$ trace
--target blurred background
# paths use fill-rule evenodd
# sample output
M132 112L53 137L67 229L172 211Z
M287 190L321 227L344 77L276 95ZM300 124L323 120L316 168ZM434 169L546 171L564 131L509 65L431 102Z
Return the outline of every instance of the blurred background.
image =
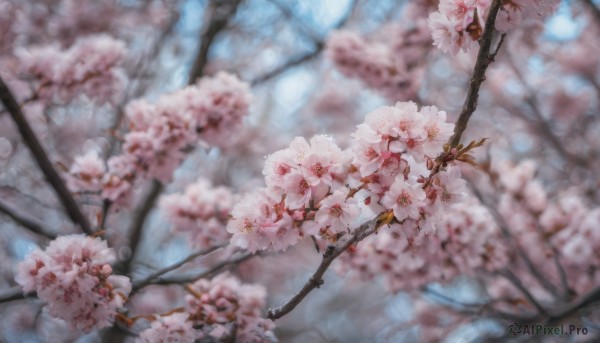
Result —
M251 85L252 107L242 129L232 135L230 147L193 149L177 170L173 181L166 186L165 194L178 193L201 176L240 194L262 185L264 157L287 146L295 136L332 135L343 149L349 147L352 133L367 113L378 107L405 100L439 107L453 122L462 108L477 49L452 57L433 47L425 20L437 7L437 1L338 0L334 1L234 0L135 1L131 0L0 0L0 74L13 88L35 130L58 168L68 169L75 157L93 149L107 157L119 150L120 140L129 125L123 119L123 107L131 100L141 98L151 101L185 86L195 69L198 75L213 75L219 71L232 72ZM589 6L600 5L591 1L564 1L543 22L510 32L495 62L490 66L476 112L462 141L487 137L491 140L475 157L484 164L494 165L502 161L534 160L541 167L536 172L551 198L567 188L577 187L592 203L597 203L600 132L598 110L600 45L598 41L600 18ZM464 321L436 319L433 326L422 325L428 319L419 316L439 311L430 304L454 306L452 299L466 303L478 302L486 293L474 274L430 286L437 296L418 291L389 293L378 276L365 280L357 276L327 272L324 285L308 297L294 312L277 322L276 334L282 342L384 342L443 341L450 342L483 341L506 334L506 323L474 316ZM63 102L31 102L31 76L22 72L23 59L36 47L50 45L68 48L80 37L104 33L125 42L127 54L123 66L125 85L111 101L102 104L83 96ZM36 218L56 235L76 232L8 117L0 111L0 200ZM236 265L232 270L244 280L267 286L270 306L277 306L294 294L314 270L321 258L309 240L282 254L267 254ZM0 303L0 340L8 342L89 342L106 340L106 333L68 334L64 324L47 316L38 301L30 298ZM183 236L173 235L164 214L155 206L146 221L134 276L141 276L187 257L193 250ZM375 70L383 59L403 68L404 81L385 86L345 72L336 57L330 34L339 30L355 33L371 50ZM0 290L13 291L16 264L33 248L46 246L47 239L29 232L7 216L0 213ZM135 207L147 196L150 182L137 187L130 205L112 209L108 239L122 260L131 257L127 234ZM151 286L157 288L139 293L133 301L136 311L167 309L177 305L184 291L177 286ZM220 252L183 267L173 275L194 275L218 261ZM82 194L77 198L92 217L102 205L94 196Z

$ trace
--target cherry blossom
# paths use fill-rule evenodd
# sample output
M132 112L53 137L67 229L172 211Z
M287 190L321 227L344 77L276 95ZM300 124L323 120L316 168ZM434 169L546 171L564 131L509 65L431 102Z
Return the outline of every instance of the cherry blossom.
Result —
M250 284L243 284L236 278L228 274L221 274L211 280L201 279L192 284L189 289L191 294L187 295L185 309L190 315L189 319L199 327L197 338L201 339L209 337L220 341L235 334L235 340L246 342L267 342L276 341L273 333L274 325L272 321L262 317L261 312L265 305L266 291L262 286Z
M51 316L64 320L73 327L87 332L112 325L117 310L123 307L131 288L130 279L124 276L112 275L111 265L116 259L114 251L108 247L106 242L98 238L93 238L82 235L69 235L60 237L50 243L46 250L33 250L20 265L16 280L22 287L25 294L35 290L39 298L44 301Z
M230 238L225 229L225 225L233 204L234 196L228 188L221 186L217 187L213 187L209 181L205 179L200 179L193 183L188 185L183 193L177 193L162 197L159 205L162 210L165 211L172 224L172 231L176 233L181 232L189 234L192 237L190 241L193 246L201 248L208 248L213 245L223 242Z
M174 313L165 317L161 317L151 323L151 327L141 332L135 342L145 342L149 343L158 342L194 342L198 335L193 327L193 323L189 320L189 314L185 313Z

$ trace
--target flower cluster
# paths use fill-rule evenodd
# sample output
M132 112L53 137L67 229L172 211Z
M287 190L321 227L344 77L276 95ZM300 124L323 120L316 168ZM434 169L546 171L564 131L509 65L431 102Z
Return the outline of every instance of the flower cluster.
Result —
M434 45L446 53L449 53L454 56L461 50L468 51L477 41L482 34L484 23L484 16L491 3L491 0L441 0L439 4L438 11L431 13L429 17L429 24L432 34Z
M62 50L57 46L48 46L34 47L26 51L19 51L22 72L31 77L37 82L37 96L44 101L59 100L63 102L68 102L80 94L86 94L89 98L101 103L118 101L124 87L126 78L123 70L120 66L126 54L125 44L106 35L99 35L79 39L68 50Z
M357 34L349 31L336 31L330 35L327 44L327 55L334 63L339 71L347 77L359 79L368 86L380 92L388 98L394 100L407 100L415 98L419 88L422 72L421 63L431 44L430 33L425 20L417 20L415 25L410 27L399 25L390 26L384 34L386 38L393 37L391 41L368 41ZM408 4L409 8L415 4Z
M202 279L197 281L188 288L190 295L186 295L186 310L190 315L189 319L199 328L198 339L210 337L220 342L232 335L236 337L231 341L248 342L267 342L274 341L274 336L272 332L274 325L272 321L263 317L261 313L265 306L266 294L265 288L259 285L243 284L236 278L227 274L221 274L211 280Z
M104 161L101 159L96 151L92 150L83 155L75 157L75 159L67 175L67 184L70 190L74 192L99 192L102 188L103 178L106 171L106 167Z
M207 248L228 239L229 235L225 229L226 222L233 206L234 198L230 190L226 187L213 187L209 181L205 179L201 179L187 186L184 192L170 195L162 197L159 206L167 215L172 224L172 231L186 233L191 236L191 243L194 247L203 248Z
M441 0L437 11L430 14L429 19L429 25L434 43L441 50L454 56L461 50L466 52L476 44L483 31L485 21L488 14L492 0ZM524 24L538 24L556 10L560 2L556 0L504 0L496 18L495 27L500 33L527 26Z
M36 291L39 298L46 303L50 315L65 321L75 328L88 332L94 329L98 329L110 326L117 310L123 306L131 290L131 285L128 277L112 275L111 263L116 259L114 251L108 247L106 242L98 238L93 238L82 235L69 235L56 238L44 251L38 250L32 251L19 266L16 280L22 287L24 292Z
M434 176L433 180L426 181L433 158L442 151L442 146L452 134L454 125L446 122L446 113L433 106L423 108L419 111L415 103L408 102L380 108L368 114L363 124L358 125L355 136L355 143L352 149L354 158L353 165L356 169L355 178L359 180L366 191L364 203L376 213L392 210L397 221L409 226L415 224L421 229L431 229L434 221L426 219L434 217L438 207L455 201L463 196L464 181L460 177L460 169L452 167Z
M391 225L389 229L367 238L348 253L340 256L340 262L336 267L337 271L344 274L353 274L362 279L370 279L381 276L386 286L391 292L414 290L432 282L448 282L460 275L475 275L484 271L492 272L501 269L507 261L507 253L502 241L501 233L490 213L481 205L474 202L462 202L450 206L437 225L437 231L432 235L425 237L414 228L409 230L398 224Z
M574 190L563 192L554 199L550 200L542 184L536 177L537 164L532 160L526 160L516 164L504 162L495 167L495 172L498 176L498 191L501 195L498 209L515 239L515 246L521 249L533 263L539 266L545 265L550 257L556 257L567 278L569 289L577 294L587 292L600 281L600 273L596 272L594 266L600 263L600 257L596 252L600 247L600 236L595 228L600 218L600 208L588 205L582 196ZM546 279L558 286L562 284L560 272L553 266L549 266L545 269ZM526 279L525 283L535 292L543 293L538 282ZM527 275L527 270L522 270L520 275Z
M505 0L497 15L496 22L496 29L502 32L506 32L518 28L522 27L527 23L539 23L541 19L546 18L552 14L557 8L560 2L557 0Z
M302 138L295 138L288 148L268 156L263 172L267 186L245 196L232 210L232 217L226 229L233 234L232 243L252 252L265 249L283 250L309 235L316 235L333 243L342 235L350 231L352 225L358 218L369 217L387 212L408 230L417 229L427 232L433 230L439 209L461 198L464 185L458 168L451 166L427 179L435 153L441 152L443 143L452 135L453 125L446 123L446 114L434 107L423 107L420 112L415 103L409 102L380 108L368 114L364 123L357 128L352 149L343 152L331 139L324 136L315 136L308 142Z
M169 180L174 170L183 158L183 149L200 141L216 146L225 145L231 141L230 132L236 130L249 109L250 97L247 84L239 81L235 76L220 72L215 77L202 79L196 84L159 98L156 104L151 104L144 100L133 101L125 110L130 123L130 131L125 137L123 148L124 154L135 164L135 168L146 175L164 181Z
M194 342L197 337L197 332L193 327L192 322L188 320L190 314L184 313L174 313L167 316L160 317L152 322L151 327L141 332L135 342L142 343L169 342Z
M233 234L232 243L253 252L270 248L277 250L284 250L306 236L319 234L324 235L335 234L346 231L358 212L357 202L348 196L348 191L344 185L351 156L339 148L331 138L319 135L312 138L309 143L303 137L294 139L289 148L276 152L268 157L263 171L267 186L246 195L232 210L232 217L226 229Z
M249 86L232 75L220 73L211 78L203 78L196 84L166 95L161 96L155 104L142 100L136 100L128 104L125 111L130 125L130 131L124 136L123 154L109 158L107 169L102 179L102 198L113 201L124 198L130 190L135 180L141 178L155 178L164 182L169 181L174 171L184 158L184 150L200 142L206 144L223 147L232 141L230 133L241 125L243 117L248 113L251 97L249 93ZM80 180L72 183L76 190L92 186L90 180L83 178L77 166L73 166L70 176Z

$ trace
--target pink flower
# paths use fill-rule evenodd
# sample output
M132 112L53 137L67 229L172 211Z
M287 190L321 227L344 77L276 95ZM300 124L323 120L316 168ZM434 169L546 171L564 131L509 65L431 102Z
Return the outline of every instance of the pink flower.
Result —
M432 34L433 44L443 52L448 53L453 56L457 55L461 48L468 50L470 46L468 38L461 32L457 32L455 28L456 27L454 23L448 19L448 17L439 12L434 12L429 15L428 21Z
M189 286L193 290L193 294L187 295L185 309L190 315L190 319L198 329L198 338L204 338L215 339L219 341L229 340L243 342L268 342L276 340L273 334L274 325L272 321L263 318L262 313L266 303L266 290L261 285L243 284L236 278L225 273L217 276L211 280L201 279ZM230 337L231 333L235 333L235 337Z
M411 185L401 179L397 179L391 186L389 190L381 200L381 203L388 208L392 209L397 220L402 221L407 218L416 220L420 217L419 208L425 205L425 192L417 185Z
M276 236L279 229L277 221L277 216L274 210L275 202L267 196L264 189L260 189L256 191L245 195L234 207L231 213L232 219L230 219L227 225L226 230L233 235L231 239L231 243L253 253L259 250L264 250L270 247L273 240Z
M308 206L311 199L312 194L312 188L310 183L304 175L298 172L294 172L285 178L285 191L286 197L285 201L287 206L294 209L301 208Z
M106 167L103 160L98 155L97 151L90 151L84 155L75 157L75 160L69 171L67 181L69 188L72 192L80 192L84 191L95 192L100 191L101 187L101 181L106 171Z
M45 100L59 99L65 102L71 101L75 97L82 93L86 95L91 99L101 103L108 102L114 103L119 100L125 85L125 75L121 67L122 62L126 53L125 44L106 35L97 35L79 39L69 49L60 51L56 46L32 48L28 54L22 51L18 52L22 57L23 63L22 67L23 71L33 76L38 82L43 92L41 96Z
M64 320L73 327L88 332L92 330L111 326L116 311L123 306L132 288L128 277L112 275L112 269L109 264L117 260L114 251L108 247L106 242L98 238L93 238L82 235L70 235L60 237L52 241L45 251L37 250L29 254L19 266L19 270L15 279L23 288L24 292L36 291L39 298L45 302L51 316Z
M456 166L449 166L446 170L438 174L438 178L434 183L434 188L436 189L437 193L438 204L442 204L444 206L460 201L466 197L465 188L466 183L461 177L460 167Z
M284 178L291 173L292 170L299 167L293 158L293 152L289 149L285 149L276 152L268 156L265 162L265 165L263 169L263 173L267 186L282 188L284 187Z
M177 193L162 197L158 206L166 212L167 216L171 222L173 231L186 233L191 236L190 243L195 247L204 249L227 240L229 236L225 228L226 222L233 205L234 198L229 189L225 187L213 187L209 181L204 179L199 179L194 183L188 185L183 193Z
M158 342L162 343L173 342L194 342L197 338L198 334L193 327L193 322L189 320L189 313L174 313L165 317L160 316L158 319L152 322L151 327L141 332L139 336L135 341L139 343L154 343Z
M347 198L348 192L338 189L331 195L323 199L320 203L319 209L315 215L315 220L321 227L326 228L335 233L348 231L350 229L350 225L356 220L359 214L359 209L356 199L352 198Z
M434 106L426 106L421 109L421 113L424 118L423 128L425 136L422 143L422 147L424 154L432 158L440 153L440 147L452 136L455 124L446 122L446 112L440 111Z
M455 23L455 28L457 32L464 31L467 27L474 19L475 10L478 6L478 0L441 0L439 6L439 12L444 15Z

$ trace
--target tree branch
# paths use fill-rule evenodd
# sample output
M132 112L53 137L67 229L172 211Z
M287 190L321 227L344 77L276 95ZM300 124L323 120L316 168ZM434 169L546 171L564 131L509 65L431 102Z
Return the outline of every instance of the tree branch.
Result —
M226 26L229 21L234 15L241 0L211 0L208 6L207 12L210 19L202 34L200 47L192 68L189 75L188 84L194 84L196 79L202 76L206 64L208 60L208 55L210 48L216 37Z
M133 283L132 293L142 288L146 285L150 284L153 280L163 275L180 267L189 262L190 262L199 257L207 255L219 249L226 247L229 243L222 243L212 247L196 252L190 255L184 259L178 262L164 268L160 269L141 280Z
M159 196L163 191L164 187L159 181L153 180L148 194L143 202L137 210L130 229L129 242L131 250L131 254L125 262L123 273L128 274L130 270L132 261L133 261L136 253L141 242L143 228L147 218L154 206Z
M224 270L227 268L232 267L241 263L247 260L256 256L260 256L260 254L253 254L246 252L228 260L223 261L200 273L195 275L190 276L167 278L156 278L152 280L147 284L158 284L162 285L175 284L180 284L193 282L199 279L211 276Z
M345 251L349 247L353 244L358 242L377 231L378 227L375 220L372 220L363 224L352 233L345 235L337 241L336 245L330 245L325 252L321 262L317 269L299 292L288 301L279 307L268 310L267 318L273 320L281 318L293 310L310 292L324 284L323 276L333 261Z
M234 14L241 0L212 0L209 5L209 13L210 19L209 23L201 36L200 47L196 58L188 79L188 85L194 84L196 79L202 76L208 59L208 52L218 33L226 27L228 21ZM164 185L157 181L153 180L148 196L138 209L132 225L129 231L130 233L131 254L129 259L125 262L124 273L129 273L133 261L141 240L143 228L148 215L154 207L156 201L164 189Z
M554 314L548 319L548 323L552 324L558 322L571 316L577 312L599 302L600 302L600 287L597 287L576 301L572 303L564 309Z
M11 206L0 201L0 212L6 215L18 224L24 227L37 234L45 237L52 240L58 237L49 230L44 228L42 223L35 219L30 217L24 213L21 212L16 209L12 208Z
M490 8L489 14L485 24L484 32L479 41L480 47L472 76L470 82L468 92L461 112L457 120L453 135L449 140L449 145L453 147L457 146L460 142L461 137L466 128L471 115L475 112L479 95L479 91L483 82L485 81L485 74L488 67L493 61L504 40L504 35L502 35L495 51L492 53L492 42L495 30L495 26L496 16L502 4L502 0L494 0Z
M17 127L22 137L24 142L28 147L47 180L54 189L72 221L80 226L83 231L87 234L93 234L92 230L88 220L82 212L58 173L54 168L46 153L34 132L27 121L20 107L8 87L0 76L0 99L11 116Z
M9 288L0 290L0 303L8 302L16 300L25 299L26 297L23 293L21 287L17 286Z

